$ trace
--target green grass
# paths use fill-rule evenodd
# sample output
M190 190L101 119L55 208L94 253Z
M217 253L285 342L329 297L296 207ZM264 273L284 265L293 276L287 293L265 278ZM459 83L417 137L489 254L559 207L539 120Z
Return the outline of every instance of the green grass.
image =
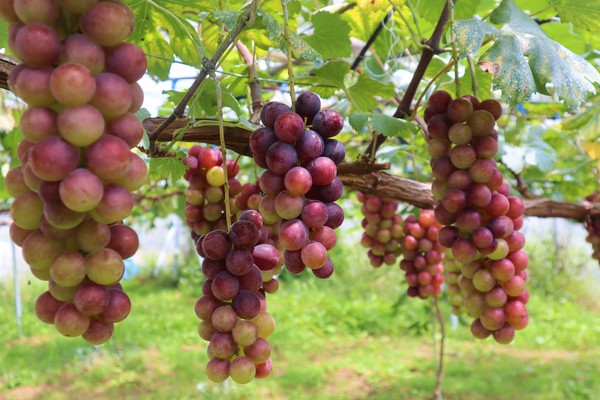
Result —
M335 254L336 272L331 279L322 281L309 277L282 276L280 292L269 297L269 310L276 316L277 328L270 340L273 346L275 368L271 377L244 385L207 383L203 372L206 361L206 344L197 335L193 306L200 289L188 286L179 289L160 281L129 281L124 285L134 304L132 314L117 326L111 342L99 347L88 346L83 340L60 337L53 327L37 321L33 313L33 302L44 286L38 282L23 286L24 305L23 336L18 339L12 312L12 293L8 287L0 288L0 398L5 399L311 399L429 399L433 391L435 375L431 304L401 296L402 275L396 266L375 270L368 265L360 249L340 246ZM444 388L444 399L595 399L600 391L600 302L582 294L572 297L587 299L583 302L559 296L538 297L533 293L529 306L531 322L527 329L518 333L514 344L505 346L472 338L466 326L460 325L455 331L448 325Z

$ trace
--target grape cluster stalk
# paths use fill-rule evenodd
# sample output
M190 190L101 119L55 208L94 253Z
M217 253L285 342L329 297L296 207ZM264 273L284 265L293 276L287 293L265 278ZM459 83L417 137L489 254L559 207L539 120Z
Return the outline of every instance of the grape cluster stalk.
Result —
M444 282L444 266L443 261L445 248L438 243L438 235L441 225L436 221L433 210L421 210L418 217L411 215L406 218L403 231L403 259L400 263L400 268L406 273L405 277L408 285L407 293L408 297L418 297L422 299L439 296Z
M395 264L398 256L402 250L400 241L403 237L402 217L397 213L398 203L395 199L381 198L359 192L357 196L359 201L362 203L361 211L364 217L361 223L364 230L361 240L361 246L369 248L368 255L369 261L373 267L379 267L384 264L389 265Z
M184 214L186 223L192 230L192 238L195 242L198 237L214 230L227 230L225 199L225 172L223 168L222 155L219 149L204 148L195 144L190 149L187 157L182 161L188 168L183 177L188 181L189 185L186 195L186 204ZM230 201L230 209L231 217L235 219L237 208L234 199L242 190L242 185L236 177L240 170L239 164L234 160L227 160L226 164Z
M592 257L600 262L600 216L592 216L585 222L585 227L588 232L586 239L592 246L593 252ZM590 202L600 202L600 193L594 193L586 197L586 200Z
M280 258L279 251L270 244L260 242L264 233L262 216L256 210L247 210L240 214L237 222L232 225L230 231L216 230L199 237L196 243L197 252L203 258L202 271L206 278L202 288L203 296L196 301L195 313L201 320L198 329L200 337L210 342L207 349L210 360L206 367L206 376L214 382L221 382L230 377L237 383L244 384L256 378L263 378L269 375L272 369L271 346L267 340L275 328L275 321L272 315L268 312L262 273L276 268Z
M432 158L431 163L433 177L432 192L436 200L435 217L444 226L439 232L438 240L444 246L450 248L454 259L459 262L461 271L458 282L464 297L464 309L474 320L471 326L471 332L476 338L484 339L492 335L497 342L504 344L514 341L515 330L523 329L528 325L529 316L525 307L530 295L525 288L529 258L523 250L525 239L519 231L523 224L524 205L521 199L512 195L493 159L498 149L498 135L495 129L495 123L502 113L501 105L493 99L481 101L470 95L455 100L446 91L436 91L431 95L425 115L428 131L428 149Z
M334 229L342 224L344 217L343 209L335 203L343 193L343 184L337 176L337 166L345 157L344 145L332 138L343 129L343 117L334 110L321 110L320 98L312 92L304 92L297 99L295 113L287 105L272 101L261 110L261 120L264 126L253 133L250 139L250 145L255 163L266 170L259 179L259 187L263 195L259 204L259 210L266 224L281 222L278 234L278 242L284 250L285 267L291 272L297 274L308 268L319 278L327 278L332 275L334 267L327 253L335 246L337 239Z
M1 2L0 17L10 22L8 42L11 52L23 62L10 72L8 82L10 89L28 105L20 121L20 128L24 136L18 147L20 165L9 172L6 179L7 191L15 198L10 211L13 222L10 229L11 239L20 247L33 275L48 282L48 290L36 300L35 311L41 321L54 325L62 335L72 337L81 336L89 343L102 344L112 336L115 324L128 316L132 304L119 283L124 273L124 259L132 256L138 249L138 237L134 230L121 222L130 215L133 205L132 191L139 189L146 179L147 168L143 159L130 151L142 140L143 126L134 113L142 106L143 94L137 82L145 73L147 65L145 54L138 46L124 41L134 30L134 16L129 7L119 2L51 0L16 0Z

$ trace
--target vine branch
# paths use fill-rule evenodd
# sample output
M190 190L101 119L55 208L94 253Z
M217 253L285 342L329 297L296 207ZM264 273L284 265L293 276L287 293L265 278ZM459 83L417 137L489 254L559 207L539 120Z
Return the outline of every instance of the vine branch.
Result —
M425 41L422 55L417 66L414 74L393 117L404 119L409 116L412 102L415 96L420 83L434 55L440 53L444 50L440 48L440 44L444 28L450 17L450 8L448 2L446 2L430 39ZM379 134L369 145L365 153L370 154L373 150L376 152L386 140L386 136ZM454 4L458 0L453 0Z
M391 10L388 12L369 38L352 64L350 70L356 70L361 61L364 59L366 53L373 44L389 20L393 14L393 9L389 9Z
M403 178L382 172L390 166L385 164L371 164L360 162L342 163L338 165L338 175L346 187L383 197L390 197L410 204L420 208L433 208L435 203L431 190L431 184ZM525 199L525 215L541 217L560 217L584 222L588 211L582 203L556 201L544 198ZM243 155L252 156L248 143L252 130L239 124L225 123L224 129L227 136L227 148ZM220 141L218 131L214 124L202 124L197 127L192 127L179 139L183 142L201 142L219 145ZM157 140L161 142L172 142L176 130L189 124L186 120L179 120L162 133ZM144 121L144 126L148 131L161 123L162 118L151 118ZM595 203L590 213L594 215L600 215L600 203Z
M215 69L220 59L243 30L246 26L250 26L254 23L257 4L258 0L253 0L252 3L241 19L231 31L219 46L212 58L203 60L202 69L192 84L179 104L175 108L171 115L164 120L162 124L149 134L150 150L151 154L156 153L156 142L162 131L177 119L184 116L186 106L209 73Z

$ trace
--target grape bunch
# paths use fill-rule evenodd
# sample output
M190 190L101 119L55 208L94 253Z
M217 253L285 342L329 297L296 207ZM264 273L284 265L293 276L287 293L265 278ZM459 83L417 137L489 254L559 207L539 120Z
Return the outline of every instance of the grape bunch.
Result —
M444 249L438 242L438 235L441 225L436 221L433 210L421 210L419 217L411 215L406 218L404 227L403 252L403 259L400 263L400 267L406 274L406 280L408 284L407 295L411 297L418 297L424 299L431 297L437 297L441 293L444 280L444 266L442 262L444 258Z
M361 223L365 231L362 236L361 241L361 245L369 249L368 254L370 262L373 267L380 267L384 263L388 265L393 265L402 250L400 241L403 235L402 217L396 213L399 204L396 200L369 195L359 192L358 199L362 204L361 211L364 217Z
M283 253L283 249L279 243L277 235L281 224L279 220L271 225L263 222L262 226L259 231L260 236L258 244L268 244L277 248L280 253L280 258L275 268L266 271L262 271L263 279L262 289L267 293L275 293L280 286L276 276L282 271L284 260ZM262 198L258 185L251 183L247 183L242 186L240 193L235 200L237 208L241 211L253 210L259 213L259 206Z
M586 221L585 226L588 233L586 240L587 241L592 244L593 252L592 257L600 262L600 216L594 215L596 216L590 216L589 220ZM597 192L593 194L586 197L586 200L590 202L600 202L600 193Z
M453 100L448 92L438 91L431 95L425 117L428 127L428 149L432 159L431 163L433 177L432 191L437 203L434 216L444 227L440 230L438 240L444 247L449 247L455 260L461 264L461 273L458 283L464 296L464 309L475 319L470 328L475 337L483 339L492 335L497 342L504 344L509 343L514 339L515 331L526 327L529 318L525 306L529 296L525 288L527 277L528 256L522 249L525 243L524 236L518 230L523 226L524 204L519 198L512 196L494 160L498 147L495 122L502 114L501 104L491 99L480 101L472 95Z
M196 243L197 252L203 258L202 271L206 278L202 288L203 296L196 302L195 313L201 320L198 329L199 336L209 342L208 351L210 360L206 367L207 378L215 382L222 382L230 376L236 383L248 383L253 379L267 377L272 370L271 347L267 340L274 330L275 326L274 318L266 310L266 299L262 287L263 283L262 272L275 269L280 257L279 251L271 244L259 244L263 222L261 215L257 211L250 210L242 212L237 222L232 225L229 233L221 230L216 230L199 237Z
M147 167L142 158L130 151L143 137L143 126L135 115L143 100L143 94L137 82L145 73L147 63L143 51L135 45L123 42L134 30L134 15L126 5L116 2L94 1L15 0L1 3L0 16L10 23L8 43L12 52L23 62L10 72L8 82L11 90L29 105L19 122L24 139L18 146L19 166L9 171L6 177L7 191L15 198L10 211L13 222L9 232L12 239L20 247L33 275L48 282L48 290L36 300L35 311L40 320L54 325L61 334L71 337L81 336L90 343L99 344L107 341L113 333L114 325L128 315L131 305L119 282L124 272L123 259L132 256L138 249L138 238L134 230L121 223L132 211L133 199L130 192L139 189L146 179Z
M219 149L204 148L196 145L190 148L188 155L182 162L189 167L183 177L190 183L186 195L186 204L184 214L187 224L192 230L192 236L195 241L200 236L215 230L227 230L224 187L225 181L225 172L222 165L222 155ZM226 164L230 201L230 211L233 218L238 210L234 199L241 191L243 185L235 178L240 169L239 164L233 160L227 160Z
M281 221L277 242L283 247L286 268L293 273L301 273L307 266L318 278L328 278L333 272L333 264L327 252L334 247L337 239L334 230L342 224L344 217L343 209L334 202L343 194L343 184L337 176L337 164L344 160L345 154L344 145L332 138L343 129L343 117L334 110L320 110L321 105L319 97L311 92L304 92L297 99L295 112L282 103L270 102L261 110L261 117L264 127L257 129L250 138L250 145L256 164L266 170L259 179L259 188L264 195L259 203L259 211L268 225Z

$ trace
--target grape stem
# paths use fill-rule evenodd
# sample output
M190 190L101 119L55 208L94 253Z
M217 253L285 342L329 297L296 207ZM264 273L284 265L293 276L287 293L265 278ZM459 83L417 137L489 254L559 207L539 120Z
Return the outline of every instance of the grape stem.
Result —
M439 355L438 366L436 374L436 384L434 389L434 393L433 400L442 400L442 391L441 387L443 379L443 375L445 344L445 325L443 315L439 306L438 297L434 295L433 302L436 316L439 323L441 336L440 341L440 346Z
M512 169L504 162L500 159L498 163L503 165L514 177L517 183L515 188L524 198L529 199L535 199L536 197L530 191L525 181L521 175Z
M424 46L422 54L413 76L394 115L397 118L406 119L411 113L410 111L412 102L415 96L420 83L434 55L441 53L440 44L444 28L450 17L450 8L448 3L446 2L430 39L424 42ZM379 134L376 139L371 141L365 153L370 155L374 146L376 152L386 140L386 136ZM453 0L454 5L457 0Z
M219 125L218 124L219 131L220 147L222 155L222 166L224 174L224 192L225 214L228 232L231 228L230 195L228 177L226 144L225 140L223 119L222 96L221 81L215 75L214 70L211 74L213 79L215 80L216 88L216 93L217 113Z
M471 54L467 54L467 59L471 76L472 80L472 92L475 97L479 96L478 95L478 87L476 75L475 65L474 64L473 57Z
M256 11L259 0L253 0L250 6L243 15L239 22L238 22L219 46L212 58L204 60L201 70L196 78L180 102L175 108L171 115L165 119L161 125L156 128L152 133L149 133L149 150L150 154L156 153L156 142L162 131L178 118L184 117L186 107L188 103L192 98L208 74L216 68L220 59L244 29L245 27L253 25L256 17Z
M295 93L294 72L293 68L292 49L291 37L289 25L289 14L287 6L288 4L288 0L282 0L281 3L283 11L284 27L284 34L286 46L289 88L291 100L291 109L295 112L295 100L296 98Z

